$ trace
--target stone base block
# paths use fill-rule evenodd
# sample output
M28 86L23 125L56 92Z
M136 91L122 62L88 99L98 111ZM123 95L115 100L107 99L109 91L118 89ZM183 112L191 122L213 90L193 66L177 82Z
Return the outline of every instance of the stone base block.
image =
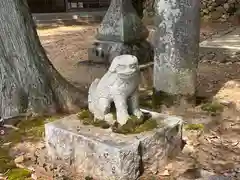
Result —
M106 130L91 126L85 126L77 119L76 115L72 115L51 123L45 124L46 143L49 156L53 160L61 160L66 165L75 167L77 171L87 176L91 176L99 180L134 180L138 178L143 171L150 171L154 173L157 171L162 169L167 162L168 156L174 156L181 151L182 141L182 119L179 117L169 116L162 114L151 112L153 118L157 120L157 122L161 124L161 128L157 128L151 131L132 135L125 135L113 133L110 129Z

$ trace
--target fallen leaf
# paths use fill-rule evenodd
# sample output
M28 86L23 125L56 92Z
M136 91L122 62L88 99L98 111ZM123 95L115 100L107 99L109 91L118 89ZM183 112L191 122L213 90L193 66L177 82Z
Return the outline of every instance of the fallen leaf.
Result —
M162 172L158 174L161 176L170 176L170 174L168 170L167 169Z
M24 160L24 156L22 155L20 156L16 158L15 158L14 162L17 164L22 163Z

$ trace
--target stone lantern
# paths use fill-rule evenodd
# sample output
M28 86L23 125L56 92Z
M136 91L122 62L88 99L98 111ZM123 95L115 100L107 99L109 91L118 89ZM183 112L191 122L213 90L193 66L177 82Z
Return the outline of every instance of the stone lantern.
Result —
M122 54L131 54L137 56L139 60L140 64L147 62L152 60L153 55L151 46L146 40L149 34L147 28L143 24L141 20L132 4L132 0L112 0L108 10L105 15L97 31L96 40L93 45L89 50L89 59L93 62L98 62L105 63L109 64L113 59L115 57Z

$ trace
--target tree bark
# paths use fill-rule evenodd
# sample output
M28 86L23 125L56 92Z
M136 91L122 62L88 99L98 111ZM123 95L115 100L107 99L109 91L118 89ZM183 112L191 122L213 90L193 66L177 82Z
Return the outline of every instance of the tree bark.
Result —
M26 0L11 0L3 1L0 1L0 114L1 118L8 118L31 113L40 115L45 114L61 112L69 112L76 111L79 107L87 105L84 101L84 95L79 90L65 80L56 70L48 59L38 37Z

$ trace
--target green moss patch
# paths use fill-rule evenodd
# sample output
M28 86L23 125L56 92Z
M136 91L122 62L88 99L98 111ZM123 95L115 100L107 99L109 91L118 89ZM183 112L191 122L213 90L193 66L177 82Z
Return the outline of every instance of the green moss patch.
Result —
M9 154L8 150L2 147L0 149L0 173L4 173L5 172L9 169L15 168L15 164L13 160L9 155Z
M119 124L115 123L112 128L113 132L121 134L135 134L143 132L152 130L158 127L159 127L159 125L156 121L156 120L149 118L151 119L138 119L137 117L133 116L131 116L131 117L127 122L125 125L121 126Z
M31 175L31 171L25 169L21 169L17 168L18 169L11 169L8 173L7 172L8 180L25 180L29 179L30 180L31 178L30 179Z
M203 104L201 107L202 110L207 112L213 115L214 115L223 111L224 107L224 106L217 102L211 102L209 103Z
M199 131L204 129L204 125L202 124L188 124L184 126L185 130L194 130Z
M129 119L125 125L121 126L117 123L112 124L112 128L106 121L100 120L95 120L94 122L94 117L92 113L90 111L86 110L83 110L77 114L77 117L82 121L84 125L92 125L96 127L101 127L99 128L107 129L111 127L113 132L121 134L135 134L140 133L145 131L149 131L159 127L159 124L153 119L150 118L152 117L147 117L147 116L141 119L136 118L138 117L133 116ZM116 118L116 113L113 113L113 116L115 120Z
M10 142L13 144L18 143L24 140L28 140L35 141L42 139L44 135L44 125L49 122L51 122L61 117L62 116L56 116L52 117L46 117L36 118L27 120L23 119L25 120L20 121L20 123L15 126L20 129L16 130L13 130L1 138L3 143Z
M79 119L80 120L81 120L84 125L92 125L96 127L100 127L101 128L106 129L110 128L110 126L106 121L102 120L94 120L94 116L93 115L90 111L86 110L84 110L80 112L77 115L77 116Z
M58 116L50 117L43 117L28 119L20 119L19 124L15 125L18 129L19 130L6 129L6 134L2 136L0 136L0 173L5 173L8 178L8 180L30 180L31 172L27 170L18 168L16 166L13 158L9 154L9 150L15 145L20 142L25 141L36 141L41 140L44 134L44 124L50 122L51 122L63 116L61 115L56 115ZM4 146L4 143L11 143L8 145Z
M92 113L88 110L84 110L80 111L78 114L77 112L77 117L80 119L93 119L94 118Z
M9 149L14 146L14 145L23 141L37 141L41 139L44 135L44 125L45 123L53 121L62 116L56 116L52 117L46 117L30 119L23 119L15 126L20 129L17 130L13 130L9 129L4 136L0 136L0 173L3 173L10 169L16 168L15 165L13 158L9 156ZM11 169L11 173L15 174L16 173L22 171L21 169L15 169L12 171ZM11 174L12 179L17 180L21 180L21 178L15 178L16 176ZM3 147L4 142L5 143L11 143L9 146Z

